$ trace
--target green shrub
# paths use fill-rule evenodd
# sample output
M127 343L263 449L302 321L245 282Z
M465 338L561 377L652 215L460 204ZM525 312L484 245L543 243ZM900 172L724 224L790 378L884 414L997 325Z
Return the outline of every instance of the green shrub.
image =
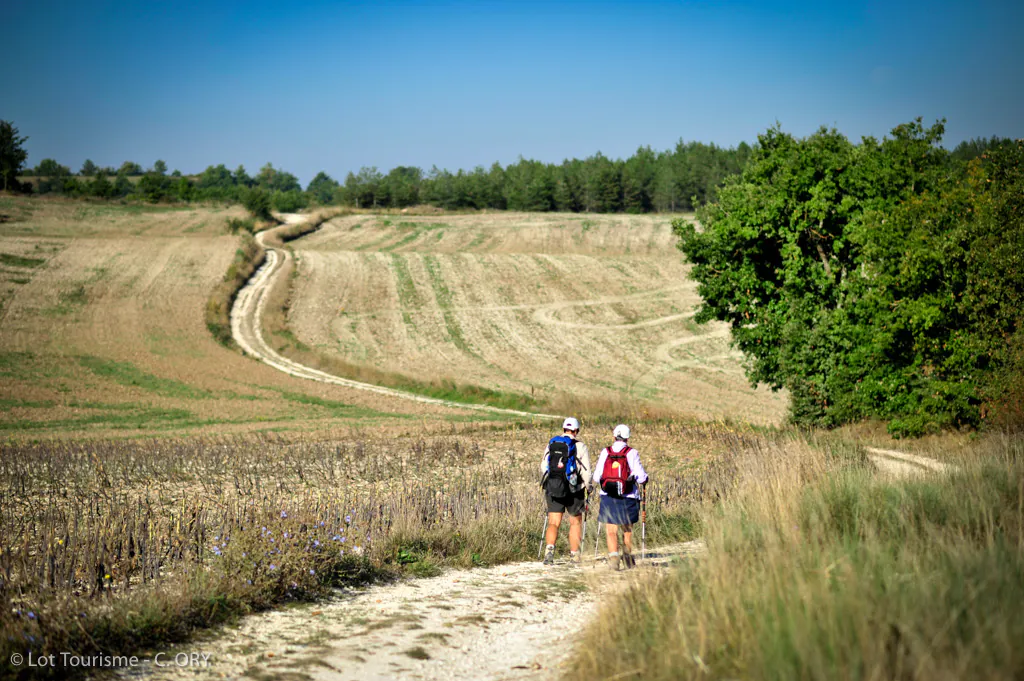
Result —
M259 220L268 221L272 219L271 210L271 195L264 189L257 187L242 190L241 197L241 201L244 207L255 219Z
M226 222L226 229L231 234L237 234L241 232L246 232L250 234L254 234L256 230L256 224L254 218L250 217L246 218L229 217Z
M291 190L287 191L277 191L273 193L271 201L274 209L279 212L288 213L294 213L306 208L309 202L307 195L299 190Z

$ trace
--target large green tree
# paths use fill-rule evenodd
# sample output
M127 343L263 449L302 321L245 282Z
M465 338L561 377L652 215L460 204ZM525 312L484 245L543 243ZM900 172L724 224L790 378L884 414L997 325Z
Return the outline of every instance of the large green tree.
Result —
M874 312L882 302L870 300L869 292L876 291L880 263L892 266L892 244L877 252L877 242L895 232L885 219L898 207L931 196L946 178L948 154L938 146L943 129L942 122L926 129L917 121L894 128L892 137L879 142L868 137L856 146L836 131L824 129L802 140L773 128L759 138L760 144L741 176L732 176L718 191L718 200L697 211L702 230L683 220L674 223L682 249L691 263L703 302L697 321L721 320L730 323L733 342L747 357L747 376L754 382L790 390L792 415L797 422L831 424L866 416L893 417L919 411L929 387L908 347L908 338L887 328L882 332L894 334L891 345L878 335ZM931 405L932 422L970 419L970 410L951 405L954 399ZM870 369L884 372L873 379L879 390L861 388ZM914 276L925 277L928 270L925 257ZM934 281L918 288L930 291ZM928 416L909 430L919 429Z

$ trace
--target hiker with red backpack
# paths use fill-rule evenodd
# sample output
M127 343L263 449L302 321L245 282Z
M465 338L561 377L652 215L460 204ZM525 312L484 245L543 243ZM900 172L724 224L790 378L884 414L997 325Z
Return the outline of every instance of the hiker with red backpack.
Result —
M541 485L544 490L547 510L547 520L545 538L544 565L554 564L554 550L563 514L568 512L570 521L569 537L570 565L579 566L581 561L582 518L587 505L586 492L590 485L591 471L589 450L585 444L577 439L580 428L577 418L569 417L563 421L563 435L551 438L545 450L541 465Z
M643 467L637 450L629 446L630 430L626 424L620 424L613 429L615 443L602 450L596 464L592 482L600 488L600 505L598 521L606 524L609 569L620 570L620 556L618 544L618 528L622 527L623 539L622 563L627 569L636 566L632 553L632 526L639 521L642 490L649 478Z

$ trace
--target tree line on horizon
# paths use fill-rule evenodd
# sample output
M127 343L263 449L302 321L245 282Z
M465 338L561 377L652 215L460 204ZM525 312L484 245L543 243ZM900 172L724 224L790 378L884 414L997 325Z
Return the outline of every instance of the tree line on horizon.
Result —
M3 188L35 193L106 199L135 199L153 203L218 201L270 208L290 213L314 205L334 205L361 208L401 208L425 204L448 210L471 209L613 213L688 212L715 199L718 187L729 177L739 174L758 147L744 142L728 148L709 143L679 141L673 149L657 152L645 145L627 159L611 159L599 152L583 160L572 158L557 164L521 158L505 167L499 163L453 172L433 166L428 172L414 166L398 166L385 173L371 166L347 174L342 184L321 170L303 189L296 175L267 163L252 177L242 165L231 171L225 164L211 165L196 176L168 170L167 163L158 159L149 170L130 160L116 168L99 166L88 158L76 174L54 159L44 159L32 168L24 168L23 139L10 122L2 121L0 157ZM963 141L950 155L951 159L970 160L1000 141L996 137ZM33 182L18 181L20 176L33 178Z

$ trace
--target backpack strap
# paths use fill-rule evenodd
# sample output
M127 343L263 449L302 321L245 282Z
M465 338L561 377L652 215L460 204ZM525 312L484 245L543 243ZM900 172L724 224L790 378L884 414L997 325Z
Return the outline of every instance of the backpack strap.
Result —
M608 456L621 457L628 456L628 453L633 450L627 445L624 449L619 452L614 452L611 446L607 447L606 450L608 452Z

